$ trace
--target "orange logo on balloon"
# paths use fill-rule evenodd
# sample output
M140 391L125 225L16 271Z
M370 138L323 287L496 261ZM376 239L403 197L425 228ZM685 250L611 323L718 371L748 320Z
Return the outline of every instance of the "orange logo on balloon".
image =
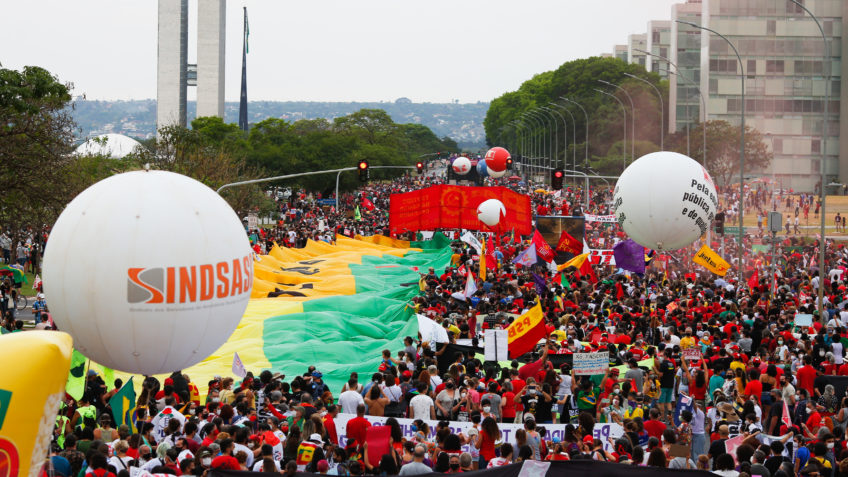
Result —
M6 439L0 438L0 477L14 477L18 475L19 467L19 458L16 446Z

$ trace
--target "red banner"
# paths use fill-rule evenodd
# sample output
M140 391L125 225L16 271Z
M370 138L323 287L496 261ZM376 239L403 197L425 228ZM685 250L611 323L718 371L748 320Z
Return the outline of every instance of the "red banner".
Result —
M479 204L488 199L498 199L505 205L506 215L495 228L495 232L515 230L518 235L530 235L533 230L531 226L532 213L529 196L517 193L504 187L475 187L439 185L402 194L392 194L390 200L390 229L393 234L409 231L444 229L460 229L494 231L478 220L476 211Z

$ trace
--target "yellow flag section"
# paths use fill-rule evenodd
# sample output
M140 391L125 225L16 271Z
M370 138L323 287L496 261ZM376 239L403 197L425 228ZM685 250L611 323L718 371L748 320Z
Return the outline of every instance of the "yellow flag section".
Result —
M703 266L713 273L724 277L730 268L730 264L705 244L698 250L692 261Z
M35 477L39 475L50 446L53 429L69 370L73 350L71 335L53 331L30 331L0 335L0 360L7 364L0 371L0 475L11 477Z
M310 241L301 250L275 246L265 255L255 257L252 296L241 321L227 342L201 363L183 371L204 395L213 376L232 376L233 355L237 352L246 369L258 375L264 368L291 376L303 374L309 365L314 364L336 397L352 371L369 374L378 370L382 349L403 349L403 337L417 335L417 320L408 300L419 293L420 271L425 273L430 266L441 270L449 264L451 249L445 246L423 250L414 243L393 240L387 237L358 240L339 236L334 244Z

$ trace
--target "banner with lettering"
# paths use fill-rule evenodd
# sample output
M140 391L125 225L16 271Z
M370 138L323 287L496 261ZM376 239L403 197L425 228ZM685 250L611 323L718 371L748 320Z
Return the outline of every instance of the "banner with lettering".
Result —
M586 214L584 216L586 221L589 222L614 223L618 222L615 215L598 215Z
M494 230L477 219L477 207L483 202L490 199L497 199L503 203L505 211L494 231L507 232L513 230L519 235L530 235L533 231L531 223L532 211L529 196L517 193L505 187L475 187L438 185L406 193L391 194L389 217L391 234L413 231L441 229L456 229L479 230L490 232Z
M607 439L611 437L614 440L623 435L624 431L622 426L614 423L596 423L593 428L594 437L604 443L605 449L609 451L613 450ZM356 417L356 415L339 413L334 419L335 426L339 439L339 445L343 446L347 443L346 427L348 421ZM498 427L502 434L502 440L516 446L515 433L518 429L524 429L524 424L498 423ZM565 424L548 424L542 424L545 428L546 433L544 437L545 440L564 439ZM414 419L397 418L403 436L407 439L412 439L415 433L411 428ZM449 426L453 434L467 433L472 426L472 422L449 421ZM384 425L387 418L367 415L365 417L372 425ZM433 438L438 421L424 420L429 426L431 435L427 437ZM470 452L470 445L464 445L463 452Z

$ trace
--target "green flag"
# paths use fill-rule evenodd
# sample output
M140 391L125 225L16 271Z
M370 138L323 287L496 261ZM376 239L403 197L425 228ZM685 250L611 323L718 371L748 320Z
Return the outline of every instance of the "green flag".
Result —
M133 384L132 377L122 386L119 391L110 398L109 402L113 415L117 421L116 425L127 424L132 430L133 426L133 416L136 405L136 395Z
M361 215L360 210L358 204L355 208L354 214L354 218L356 221L360 221L361 219Z
M114 375L114 370L106 366L91 362L90 369L95 369L102 377L106 385L107 390L111 391L114 387L115 376Z
M70 370L66 386L67 393L72 396L75 400L79 400L84 394L86 386L86 364L87 358L81 353L75 349L74 349L71 361Z

